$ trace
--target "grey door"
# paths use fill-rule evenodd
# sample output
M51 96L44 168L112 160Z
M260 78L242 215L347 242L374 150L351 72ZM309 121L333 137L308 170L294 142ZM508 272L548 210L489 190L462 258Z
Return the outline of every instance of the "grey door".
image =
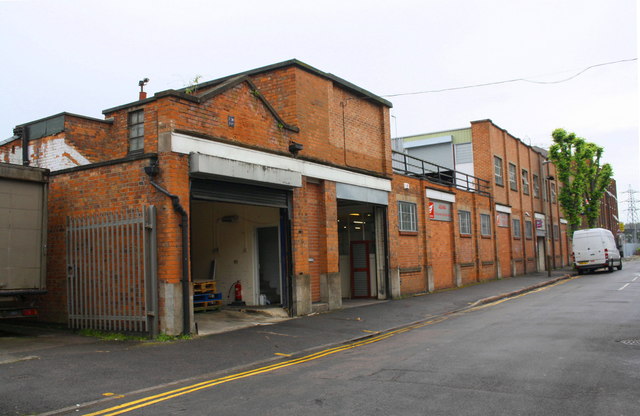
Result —
M260 294L264 294L271 304L281 304L280 275L280 252L279 231L277 226L272 227L262 227L257 229L258 253L258 267Z

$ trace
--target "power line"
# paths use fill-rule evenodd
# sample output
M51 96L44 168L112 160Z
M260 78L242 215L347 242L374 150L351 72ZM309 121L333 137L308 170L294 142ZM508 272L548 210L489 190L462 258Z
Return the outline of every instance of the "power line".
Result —
M525 82L537 84L557 84L569 81L581 75L591 69L598 67L628 62L636 61L638 58L630 58L632 59L627 59L602 63L591 65L581 70L577 73L567 78L554 81L537 81L525 78L518 78L493 82L455 87L433 90L429 90L413 92L384 95L380 96L385 98L394 97L435 93L450 91L474 88L518 82Z

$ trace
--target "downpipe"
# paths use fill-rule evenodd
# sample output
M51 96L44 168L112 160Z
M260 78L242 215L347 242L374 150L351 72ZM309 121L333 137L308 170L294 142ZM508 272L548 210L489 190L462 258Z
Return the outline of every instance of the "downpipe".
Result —
M189 242L188 214L181 204L178 196L172 194L160 185L156 183L150 175L150 184L156 188L159 191L167 196L171 199L174 210L181 215L182 251L182 275L181 279L182 287L183 319L183 335L188 335L190 332L190 315L189 292L188 260L187 249Z

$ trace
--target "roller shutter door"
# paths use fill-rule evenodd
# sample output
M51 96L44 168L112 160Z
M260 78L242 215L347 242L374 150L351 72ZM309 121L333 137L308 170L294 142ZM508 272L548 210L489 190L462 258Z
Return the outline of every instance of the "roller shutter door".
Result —
M229 182L212 180L192 179L191 186L191 195L193 199L202 200L226 202L283 208L288 208L288 198L290 191L283 189L263 187L250 184Z

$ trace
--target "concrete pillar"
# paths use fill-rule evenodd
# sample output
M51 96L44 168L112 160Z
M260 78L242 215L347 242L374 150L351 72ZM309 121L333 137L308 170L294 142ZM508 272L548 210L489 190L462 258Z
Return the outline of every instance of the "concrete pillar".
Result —
M159 332L171 335L178 335L182 333L183 318L182 305L182 291L180 283L168 283L160 280L159 285L159 327Z
M329 310L340 309L342 306L342 285L340 273L329 273L320 275L321 301L328 304Z
M434 274L432 266L428 266L426 267L427 279L427 289L429 293L434 292L435 288L434 279Z
M293 316L301 316L310 314L312 311L311 288L311 275L303 273L295 275L294 279L293 298Z
M455 280L456 287L461 287L462 285L462 277L461 268L459 264L455 264L454 266Z
M495 263L496 267L496 277L497 279L501 279L503 278L502 273L500 260L496 259Z
M401 297L401 288L400 269L396 268L393 272L390 273L390 293L392 299L397 299Z

